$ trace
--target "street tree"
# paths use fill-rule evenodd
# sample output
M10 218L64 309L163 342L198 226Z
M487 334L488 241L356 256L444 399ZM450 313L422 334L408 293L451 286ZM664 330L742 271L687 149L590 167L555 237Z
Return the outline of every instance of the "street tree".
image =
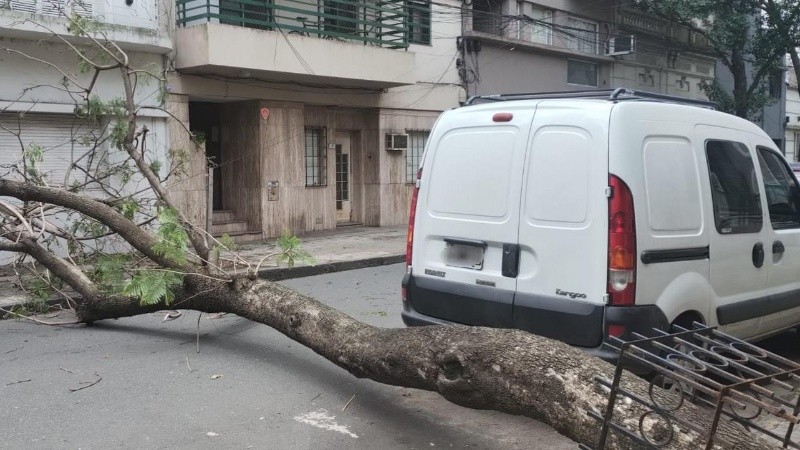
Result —
M686 27L703 38L716 58L730 71L733 82L732 92L715 80L703 87L710 100L717 102L722 110L750 120L759 120L764 107L774 102L769 91L770 77L777 73L782 73L784 57L788 50L789 29L780 28L770 25L767 15L762 13L765 9L782 16L788 9L785 3L768 0L637 0L633 4L645 11ZM791 17L787 16L782 18L788 22Z
M786 52L790 58L795 76L800 80L800 56L798 53L798 47L800 47L800 2L792 1L761 0L758 2L761 13L766 20L768 26L773 29L776 39L781 39L784 43Z
M0 179L0 250L20 255L15 267L30 271L34 279L63 294L75 323L88 325L103 320L144 314L166 309L184 309L210 313L232 313L275 329L360 378L368 378L381 383L433 391L459 405L523 415L542 421L575 441L593 445L601 427L586 411L604 412L608 392L594 382L595 377L612 378L613 366L567 345L518 330L457 326L440 326L388 329L369 326L313 299L256 276L263 261L245 261L227 240L215 240L188 218L170 196L170 185L187 176L186 163L202 145L202 136L191 136L194 148L166 150L147 146L149 129L139 120L144 108L165 108L141 104L143 88L166 99L166 74L150 68L136 68L128 54L93 23L76 15L69 15L69 28L75 39L54 33L50 41L70 50L78 62L76 72L6 45L0 51L37 61L58 80L49 87L66 91L75 101L75 129L63 137L66 143L79 143L90 150L74 157L62 179L52 179L42 167L48 150L26 140L21 129L5 126L5 131L16 135L20 147L0 149L20 155L16 162L6 165ZM742 426L722 419L717 439L721 448L768 448ZM305 256L295 238L286 237L274 256L290 263ZM118 78L119 97L102 99L95 91L98 78L112 74ZM614 414L625 423L637 423L644 410L635 403L619 402ZM700 436L691 430L677 430L673 448L694 449ZM712 416L689 404L681 412L693 423L709 428ZM649 384L631 375L625 377L631 389L646 396ZM633 443L614 437L611 448L633 448Z

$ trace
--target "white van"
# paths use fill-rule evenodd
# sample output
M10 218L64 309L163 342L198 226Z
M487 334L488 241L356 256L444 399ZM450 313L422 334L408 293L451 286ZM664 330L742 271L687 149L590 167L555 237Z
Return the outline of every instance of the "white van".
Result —
M673 323L688 326L694 321L721 326L725 332L754 341L800 324L800 196L795 176L773 141L751 122L711 109L707 103L617 88L609 91L480 97L467 103L479 103L443 113L432 131L422 162L410 216L403 318L407 325L455 323L483 326L517 328L586 348L589 352L613 361L614 355L600 346L608 335L652 334L652 327L666 329Z

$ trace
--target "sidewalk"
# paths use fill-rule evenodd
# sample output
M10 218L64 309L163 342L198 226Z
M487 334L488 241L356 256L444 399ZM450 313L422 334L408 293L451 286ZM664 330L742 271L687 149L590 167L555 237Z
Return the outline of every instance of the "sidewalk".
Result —
M407 225L388 227L375 227L351 226L300 235L301 247L315 259L316 264L312 266L298 266L291 268L274 266L274 261L266 260L259 272L259 277L274 281L396 263L404 262ZM17 280L15 276L1 276L0 281L0 308L8 310L29 301L29 297L16 286ZM262 243L242 244L237 252L245 259L257 263L263 256L274 252L275 239Z

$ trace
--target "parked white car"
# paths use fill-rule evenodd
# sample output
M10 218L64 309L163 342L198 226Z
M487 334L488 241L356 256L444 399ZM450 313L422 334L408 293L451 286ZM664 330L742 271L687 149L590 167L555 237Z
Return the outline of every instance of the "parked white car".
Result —
M615 355L600 345L608 335L628 337L632 331L651 336L653 326L664 330L674 323L688 326L694 321L721 326L725 332L754 341L800 324L800 197L793 172L771 139L754 124L689 100L621 89L605 92L497 96L477 98L478 104L444 112L432 131L422 162L410 218L403 318L407 325L453 323L522 329L582 347L610 361Z

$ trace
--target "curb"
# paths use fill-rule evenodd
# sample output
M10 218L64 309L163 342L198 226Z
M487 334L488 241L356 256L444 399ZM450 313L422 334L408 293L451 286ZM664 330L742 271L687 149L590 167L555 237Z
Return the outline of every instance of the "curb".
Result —
M279 268L263 269L259 271L258 277L270 281L278 281L312 276L366 268L400 263L405 261L405 254L369 258L357 260L342 261L311 266L301 266L289 268ZM8 304L2 306L3 309L13 309L14 307L24 305L27 301L21 301ZM61 299L49 299L48 303L55 305L60 303Z
M295 278L299 278L318 275L359 269L400 263L405 261L405 254L395 255L329 263L322 264L311 266L301 266L289 268L277 268L260 270L258 273L259 278L271 281L278 281Z

